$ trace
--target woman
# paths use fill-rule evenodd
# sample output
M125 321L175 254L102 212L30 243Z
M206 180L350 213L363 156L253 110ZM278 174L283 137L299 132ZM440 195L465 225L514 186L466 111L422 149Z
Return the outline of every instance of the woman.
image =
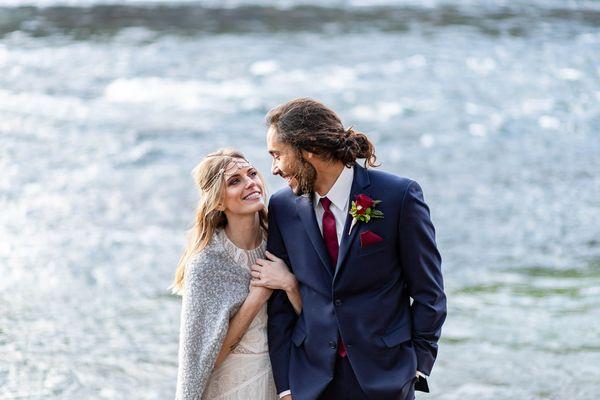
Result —
M274 289L285 290L296 311L300 313L301 305L297 281L282 261L265 251L266 244L267 216L264 203L265 187L257 171L241 153L231 150L221 150L206 157L192 172L200 192L200 198L194 225L190 232L188 245L180 259L172 288L174 292L183 295L180 327L179 364L176 399L277 400L268 353L266 326L266 303Z

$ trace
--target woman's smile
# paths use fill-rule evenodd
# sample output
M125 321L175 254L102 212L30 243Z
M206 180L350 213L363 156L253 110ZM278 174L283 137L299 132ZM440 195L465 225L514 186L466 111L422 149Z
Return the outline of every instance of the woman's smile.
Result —
M249 201L253 202L261 199L261 192L257 190L254 190L242 198L243 201Z

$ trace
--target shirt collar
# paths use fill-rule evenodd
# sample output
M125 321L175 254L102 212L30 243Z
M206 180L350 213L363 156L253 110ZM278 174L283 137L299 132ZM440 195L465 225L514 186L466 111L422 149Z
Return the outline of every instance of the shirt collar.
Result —
M320 196L316 191L314 194L314 198L315 204L319 204L320 198L326 197L339 209L343 211L347 208L352 186L354 174L354 167L344 167L333 186L325 196Z

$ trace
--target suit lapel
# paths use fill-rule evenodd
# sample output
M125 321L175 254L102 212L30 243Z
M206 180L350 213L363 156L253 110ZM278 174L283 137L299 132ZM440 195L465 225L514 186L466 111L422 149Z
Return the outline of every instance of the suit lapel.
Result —
M298 214L312 244L322 262L323 266L330 275L333 276L331 269L331 262L321 233L317 222L312 202L308 196L300 196L296 198L296 205Z
M344 229L341 240L338 260L335 271L334 280L338 274L351 247L358 233L359 229L359 222L353 227L351 232L348 234L352 222L352 218L348 212L346 219ZM366 189L370 185L370 181L367 170L356 163L354 169L354 176L350 196L348 200L348 210L351 210L351 203L356 195L361 194L366 194L370 196L370 194Z

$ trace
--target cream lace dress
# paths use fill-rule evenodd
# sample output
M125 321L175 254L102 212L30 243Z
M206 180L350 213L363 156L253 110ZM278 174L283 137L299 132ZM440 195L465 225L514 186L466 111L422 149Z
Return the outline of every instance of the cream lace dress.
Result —
M207 400L273 400L278 399L272 373L268 350L267 331L267 312L265 304L259 312L238 344L227 357L221 365L213 371L209 379L208 384L202 399ZM264 258L266 246L265 239L258 248L251 250L240 249L230 241L223 229L217 233L217 238L234 261L242 268L250 269L257 258Z

